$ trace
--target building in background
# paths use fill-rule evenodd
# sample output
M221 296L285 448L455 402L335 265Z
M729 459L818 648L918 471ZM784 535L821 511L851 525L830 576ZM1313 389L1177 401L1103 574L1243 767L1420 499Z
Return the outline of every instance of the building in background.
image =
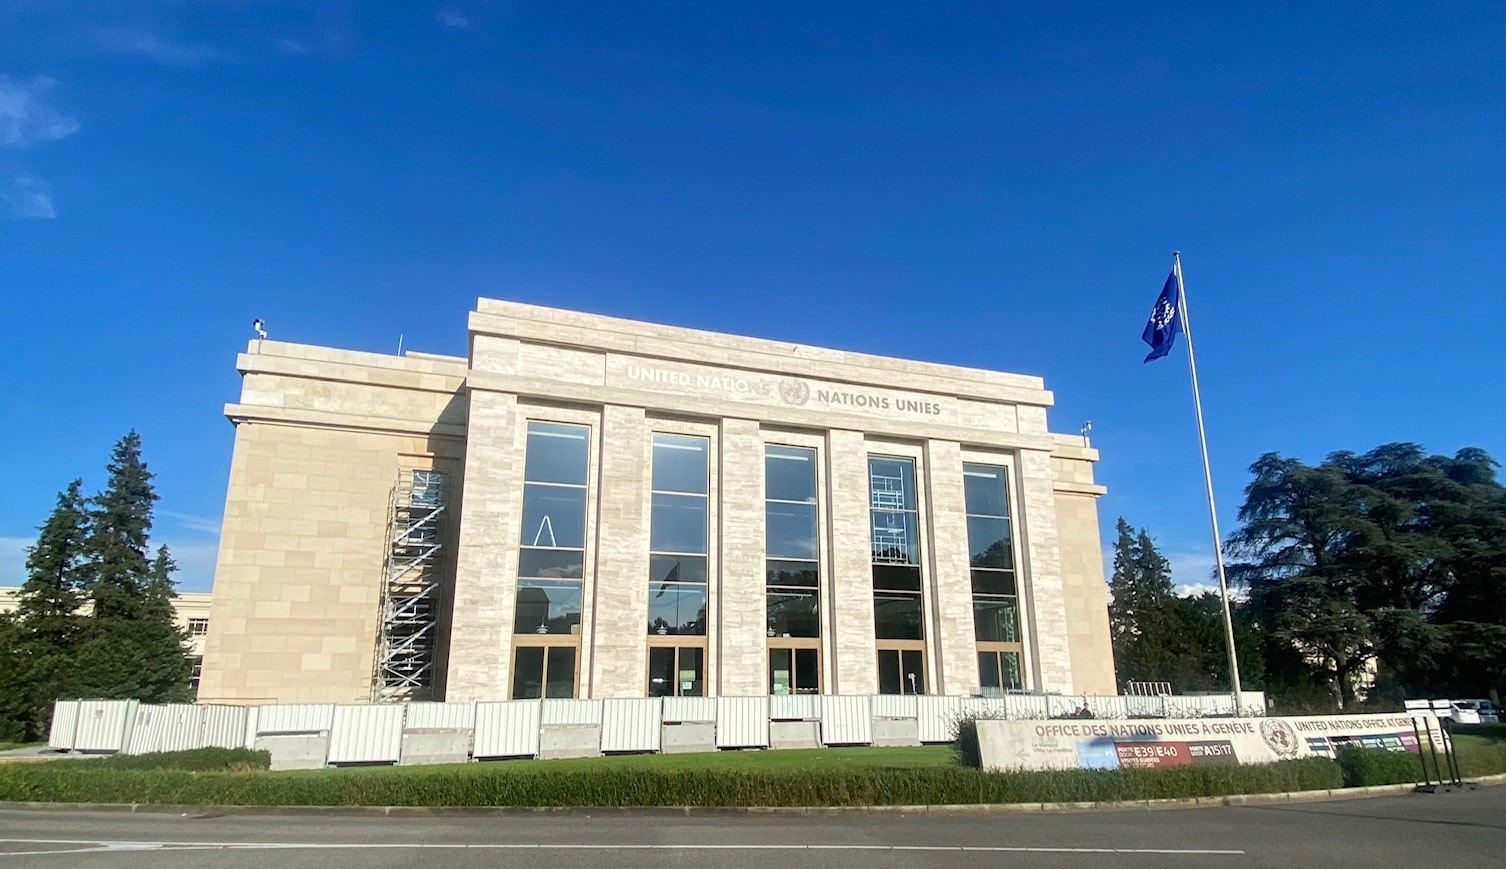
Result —
M1080 437L1051 434L1046 425L1052 398L1040 378L846 352L484 299L470 316L468 359L416 353L394 356L254 339L236 363L244 378L240 401L225 408L236 430L200 697L227 702L364 702L372 700L693 695L1057 692L1115 694L1093 474L1097 454Z
M192 686L197 693L208 631L211 594L199 592L179 592L173 603L175 621L178 627L188 633L190 646L189 653L193 667ZM17 609L21 587L0 586L0 614L12 612ZM92 610L92 603L86 605L85 612Z

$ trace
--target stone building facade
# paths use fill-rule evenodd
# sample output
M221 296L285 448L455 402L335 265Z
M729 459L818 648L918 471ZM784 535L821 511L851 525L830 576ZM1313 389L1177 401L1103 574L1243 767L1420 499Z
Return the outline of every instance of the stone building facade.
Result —
M382 698L469 699L790 693L988 693L1011 690L1115 694L1096 509L1095 453L1078 437L1051 434L1045 418L1053 399L1040 378L860 354L483 299L469 317L469 358L364 353L260 340L237 358L244 378L241 400L226 407L236 433L200 697L233 702L361 702Z

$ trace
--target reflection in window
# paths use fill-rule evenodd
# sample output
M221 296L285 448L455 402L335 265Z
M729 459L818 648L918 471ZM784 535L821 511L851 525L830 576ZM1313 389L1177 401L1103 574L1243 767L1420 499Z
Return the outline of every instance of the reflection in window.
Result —
M516 598L515 633L560 634L579 635L582 593L581 583L577 581L558 580L520 579Z
M518 646L514 652L512 699L571 698L575 696L576 668L576 648L572 646Z
M516 605L514 634L579 634L586 530L589 429L585 426L528 421Z
M925 679L924 656L922 651L905 649L879 649L878 654L879 692L883 694L924 694L926 690Z
M816 449L769 444L765 448L767 634L770 638L820 638L820 626L818 538Z
M769 648L768 663L768 692L774 695L803 694L820 694L820 653L818 648L812 647Z
M980 687L985 693L1023 688L1020 671L1021 647L1019 608L1014 567L1006 467L1002 466L966 463L963 467L975 633L978 649Z
M895 640L922 640L924 636L922 612L918 516L913 459L869 456L870 505L876 638Z
M704 696L704 648L663 646L649 648L647 696L651 697L666 696Z
M981 693L986 696L1023 688L1020 672L1020 654L1015 651L978 651Z
M708 532L709 438L655 432L652 443L649 601L647 631L649 635L703 635L707 634L708 588Z

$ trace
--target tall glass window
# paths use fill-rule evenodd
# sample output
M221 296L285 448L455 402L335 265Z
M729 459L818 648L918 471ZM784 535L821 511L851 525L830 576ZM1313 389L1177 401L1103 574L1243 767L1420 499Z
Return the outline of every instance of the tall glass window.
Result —
M1021 688L1021 646L1016 578L1009 511L1007 468L1003 466L967 463L963 467L975 633L980 672L980 686L985 693Z
M574 696L582 604L589 453L589 427L541 421L529 421L527 431L520 547L514 631L518 638L515 644L513 696L518 699Z
M872 565L876 639L878 643L879 688L881 693L925 693L924 628L917 497L914 459L870 455L868 464L870 501Z
M544 422L529 422L527 445L518 576L519 585L515 633L579 634L585 538L589 433L588 427Z
M770 444L765 447L766 553L766 605L768 644L768 689L771 694L820 693L820 628L817 487L817 454L815 449Z
M650 638L648 696L678 695L697 696L704 694L703 680L708 606L708 512L709 438L656 432L653 436L651 497L649 601L647 631Z

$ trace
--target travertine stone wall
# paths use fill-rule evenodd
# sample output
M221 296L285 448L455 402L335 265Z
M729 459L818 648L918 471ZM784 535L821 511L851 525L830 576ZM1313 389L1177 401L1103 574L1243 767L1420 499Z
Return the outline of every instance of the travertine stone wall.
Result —
M1117 686L1106 603L1107 593L1096 501L1106 490L1094 483L1093 466L1099 455L1080 436L1054 435L1057 443L1052 455L1055 501L1069 644L1075 691L1081 693L1116 694Z
M833 635L826 651L832 658L836 684L830 693L851 694L877 693L877 680L868 484L867 449L863 433L835 429L828 432L826 451L830 484L830 537L832 544L831 586Z
M929 522L933 544L930 548L929 595L933 602L935 629L928 631L930 651L937 657L939 680L933 687L933 693L954 694L970 692L978 686L979 679L974 628L961 447L957 442L932 440L926 443L925 462L929 483Z
M1058 492L1055 499L1062 559L1062 574L1074 692L1080 693L1110 695L1118 693L1106 603L1106 587L1101 545L1099 540L1095 496L1086 494Z
M401 468L432 468L446 473L449 504L459 508L465 410L462 361L440 357L402 358L254 340L237 362L245 377L241 403L226 406L236 430L199 696L201 701L364 702L371 697L391 494ZM452 536L456 522L445 523Z
M1026 603L1022 609L1029 624L1029 634L1034 646L1032 687L1052 692L1071 693L1073 688L1061 563L1049 453L1031 450L1019 453L1019 488L1022 503L1019 508L1024 524L1023 545L1017 544L1017 557L1023 556L1025 570L1021 572Z
M652 441L644 409L607 405L602 415L602 441L615 447L604 451L599 512L594 613L595 631L590 695L594 697L642 697L647 679L646 629L648 618Z
M518 507L523 478L523 446L516 396L503 393L473 391L470 396L470 427L465 466L467 496L461 514L461 530L455 572L454 613L449 639L447 699L461 701L497 698L500 686L507 686L515 594L516 564L521 517Z
M720 466L721 502L719 514L720 546L720 565L716 613L718 671L717 688L722 695L745 695L766 693L765 648L766 643L765 564L764 442L757 422L740 419L723 419L720 434L721 457Z

